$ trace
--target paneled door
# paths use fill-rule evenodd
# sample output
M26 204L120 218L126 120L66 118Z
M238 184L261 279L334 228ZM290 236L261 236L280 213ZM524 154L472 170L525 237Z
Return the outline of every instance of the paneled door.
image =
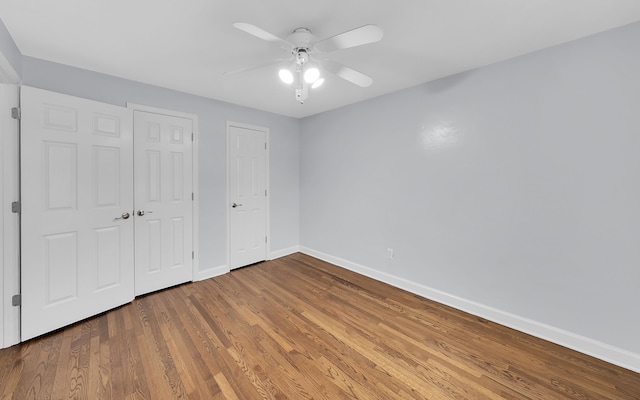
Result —
M135 294L139 295L193 280L193 247L192 228L193 220L192 159L193 155L192 136L192 120L178 117L134 110L134 139L135 211Z
M131 111L124 108L24 86L21 90L22 117L21 122L21 241L21 284L22 302L21 337L23 341L129 302L134 298L133 183L133 156Z
M238 268L267 259L266 214L267 210L267 191L266 186L267 168L266 129L241 125L228 124L229 180L229 195L230 205L229 230L230 252L229 261L230 269Z

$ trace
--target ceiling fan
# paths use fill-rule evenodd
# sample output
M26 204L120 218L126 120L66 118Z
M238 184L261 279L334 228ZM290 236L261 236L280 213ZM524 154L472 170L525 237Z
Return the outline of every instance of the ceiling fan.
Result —
M320 54L376 42L382 39L384 33L379 27L369 24L330 37L322 40L316 40L308 28L297 28L285 40L251 24L242 22L237 22L232 25L238 29L266 41L279 43L283 48L290 52L291 56L285 59L278 59L228 72L224 75L234 74L278 64L288 64L287 68L282 68L279 72L280 79L285 83L294 85L296 100L302 104L307 99L309 87L316 88L324 82L321 71L332 73L343 79L361 87L369 87L373 82L372 78L360 72L334 61L316 57Z

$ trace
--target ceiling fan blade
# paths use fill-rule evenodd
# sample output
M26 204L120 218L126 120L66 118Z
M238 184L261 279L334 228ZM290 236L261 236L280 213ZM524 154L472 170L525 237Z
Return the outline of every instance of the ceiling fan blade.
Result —
M373 82L372 78L360 72L336 62L328 60L325 60L321 62L323 69L336 75L341 78L361 87L369 87Z
M290 58L288 59L280 59L272 60L254 65L233 70L224 72L223 73L224 76L229 76L238 74L267 67L280 63L293 60Z
M254 25L247 23L240 22L236 22L232 24L236 28L266 41L279 42L288 46L292 46L289 42L262 29Z
M362 45L379 41L383 38L383 31L375 25L370 24L351 30L345 32L319 41L313 45L314 49L321 52L328 52Z

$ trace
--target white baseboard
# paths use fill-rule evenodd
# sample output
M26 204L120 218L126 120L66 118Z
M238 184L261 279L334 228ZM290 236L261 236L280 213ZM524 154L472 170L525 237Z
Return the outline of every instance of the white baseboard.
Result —
M223 265L218 267L212 268L202 271L197 271L194 275L194 281L199 281L211 278L225 274L231 271L227 265Z
M230 272L230 268L226 265L224 265L217 267L208 269L203 271L199 271L194 274L194 281L199 281L204 280L225 274ZM269 256L269 260L275 259L299 252L299 246L295 246L288 248L270 252Z
M299 246L294 246L292 247L278 250L274 251L271 251L269 255L269 260L271 260L283 257L300 251L300 250Z
M542 323L468 300L401 278L302 246L298 250L303 253L352 271L374 279L408 291L439 303L453 307L471 314L574 350L622 367L640 373L640 355L620 348Z

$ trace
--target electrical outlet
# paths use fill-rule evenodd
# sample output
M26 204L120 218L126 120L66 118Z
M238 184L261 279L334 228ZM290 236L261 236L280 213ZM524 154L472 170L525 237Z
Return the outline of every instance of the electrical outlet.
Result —
M393 259L394 257L394 250L392 248L388 248L387 251L387 259Z

